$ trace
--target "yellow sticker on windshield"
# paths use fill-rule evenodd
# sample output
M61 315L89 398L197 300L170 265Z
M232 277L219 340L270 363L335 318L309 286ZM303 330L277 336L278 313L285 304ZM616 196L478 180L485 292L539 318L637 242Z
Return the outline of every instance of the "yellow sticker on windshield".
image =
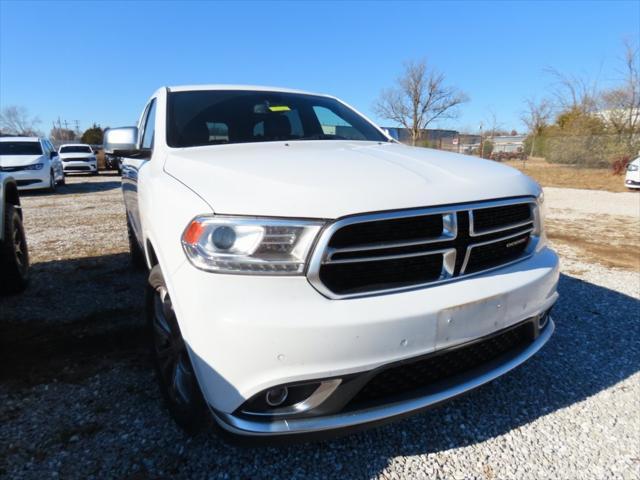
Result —
M282 105L278 106L277 105L275 106L269 106L269 110L273 112L281 112L290 111L290 108L287 106Z

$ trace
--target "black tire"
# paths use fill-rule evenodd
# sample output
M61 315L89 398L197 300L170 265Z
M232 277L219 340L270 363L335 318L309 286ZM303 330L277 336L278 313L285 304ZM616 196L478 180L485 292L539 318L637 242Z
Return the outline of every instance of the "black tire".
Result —
M63 173L63 177L62 180L58 181L57 184L58 186L62 186L66 185L66 178Z
M144 253L139 246L132 228L129 220L127 217L127 230L131 263L135 270L142 270L147 268L146 261Z
M190 435L194 435L210 424L206 406L184 341L177 321L162 273L157 264L150 272L146 298L146 306L147 318L153 361L157 378L163 398L172 417L179 426Z
M56 185L57 183L55 180L55 176L53 170L51 170L50 173L50 179L49 184L48 191L52 193L55 193L56 189Z
M24 290L28 284L29 276L29 258L27 244L21 217L17 209L12 205L6 205L3 229L4 233L4 239L0 244L0 291L4 293L16 293Z

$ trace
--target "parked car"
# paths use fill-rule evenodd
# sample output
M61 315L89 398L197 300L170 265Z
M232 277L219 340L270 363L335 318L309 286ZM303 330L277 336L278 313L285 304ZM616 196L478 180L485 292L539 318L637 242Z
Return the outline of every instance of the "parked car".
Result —
M499 163L451 153L401 145L348 105L333 97L280 89L230 86L164 87L151 96L136 126L107 130L104 149L123 158L123 189L133 262L150 268L147 311L157 375L171 414L187 432L202 427L208 409L222 430L238 436L318 435L383 423L419 411L478 387L524 362L546 343L555 328L549 312L557 297L558 257L546 244L542 190L530 177Z
M625 179L625 184L628 189L640 189L640 157L639 157L632 161L628 164Z
M59 151L60 158L62 162L63 168L65 173L87 173L93 175L98 175L98 168L96 155L90 145L84 144L65 144L60 146Z
M109 170L116 170L120 175L121 173L121 169L122 159L119 157L114 155L108 154L105 153L105 168Z
M15 179L7 174L0 172L0 293L15 293L25 289L29 279L29 258L26 238L22 221L22 213L18 191L18 187Z
M13 176L20 190L47 189L53 192L57 186L65 183L64 172L57 151L48 139L35 137L0 137L0 172L9 173Z

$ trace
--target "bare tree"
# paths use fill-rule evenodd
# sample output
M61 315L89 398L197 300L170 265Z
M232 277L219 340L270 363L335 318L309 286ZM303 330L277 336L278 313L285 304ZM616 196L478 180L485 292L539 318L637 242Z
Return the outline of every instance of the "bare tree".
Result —
M30 117L27 108L20 106L6 106L0 113L0 129L5 133L23 136L36 136L40 133L35 126L41 122L37 117Z
M539 102L532 98L525 100L526 110L521 114L521 119L528 129L532 136L530 156L534 155L536 139L543 134L545 128L548 124L553 111L551 102L545 98Z
M605 119L613 129L627 144L628 150L635 150L640 134L640 70L639 59L640 49L627 39L625 43L625 52L623 60L624 68L622 72L623 82L619 87L604 91L602 95L603 113Z
M593 113L598 109L598 92L597 83L574 75L565 74L554 68L547 68L546 72L554 78L554 85L552 93L554 97L557 108L563 111L574 111L586 114Z
M468 97L457 88L445 85L445 75L435 70L427 67L426 60L415 62L405 62L403 75L398 78L396 87L383 90L374 106L374 110L379 116L396 122L410 131L412 143L414 146L420 138L422 132L433 120L457 118L457 106L468 101Z

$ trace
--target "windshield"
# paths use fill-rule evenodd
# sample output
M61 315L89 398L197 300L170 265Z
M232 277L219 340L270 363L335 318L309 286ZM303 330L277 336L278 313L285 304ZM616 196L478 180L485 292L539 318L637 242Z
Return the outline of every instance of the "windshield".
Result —
M60 149L60 153L93 153L91 148L88 146L62 146Z
M12 141L10 142L0 142L0 155L41 155L42 151L40 143L35 141Z
M191 91L170 93L168 99L167 141L170 147L187 147L203 145L277 141L314 140L389 141L375 127L353 111L334 99L312 95L272 92L248 91Z

